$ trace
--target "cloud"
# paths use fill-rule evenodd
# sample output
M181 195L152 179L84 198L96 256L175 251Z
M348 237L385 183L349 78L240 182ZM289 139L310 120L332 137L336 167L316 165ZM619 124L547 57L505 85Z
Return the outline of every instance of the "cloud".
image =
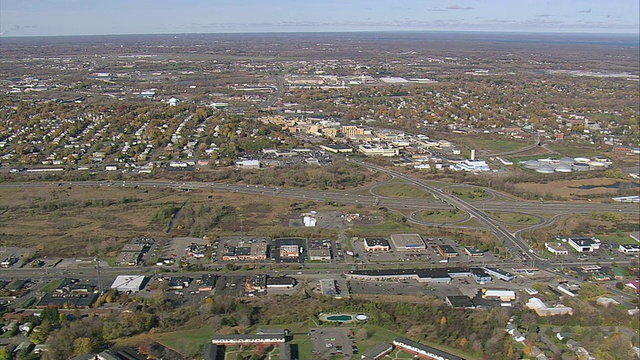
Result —
M447 10L444 9L436 8L432 8L430 9L426 9L426 11L431 12L443 12Z
M538 14L540 15L536 15L536 17L551 17L554 15L548 14Z
M588 9L587 9L579 11L579 13L591 13L592 9L590 8Z
M453 5L448 7L445 9L454 10L472 10L473 8L474 7L466 6L457 5Z

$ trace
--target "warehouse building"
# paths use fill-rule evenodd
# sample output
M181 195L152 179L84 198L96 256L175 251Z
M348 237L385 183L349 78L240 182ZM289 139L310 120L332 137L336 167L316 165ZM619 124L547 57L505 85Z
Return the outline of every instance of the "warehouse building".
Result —
M146 279L144 275L118 275L114 281L111 286L111 289L114 289L120 292L138 292L144 287Z
M390 237L394 247L396 251L417 251L426 249L426 245L422 237L418 234L392 234Z
M394 339L393 344L399 350L410 354L418 357L418 358L431 360L435 359L440 360L464 360L464 358L459 357L413 341L402 337L397 337L399 338Z

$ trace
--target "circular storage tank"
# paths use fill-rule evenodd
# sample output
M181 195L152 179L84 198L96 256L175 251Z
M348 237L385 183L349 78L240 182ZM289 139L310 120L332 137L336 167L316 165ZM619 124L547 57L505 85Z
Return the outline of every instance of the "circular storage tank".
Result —
M591 160L589 158L577 157L574 159L576 163L589 163Z
M561 158L559 161L562 164L569 164L571 165L575 163L576 162L573 158L564 156L566 157Z
M588 163L588 164L591 170L602 170L606 168L607 167L605 163L592 161Z
M572 165L567 163L560 163L555 169L556 172L567 173L572 172Z
M541 173L547 174L552 173L555 171L553 167L549 165L543 165L539 167L536 170L536 172Z
M577 163L572 166L572 167L574 171L586 171L590 170L590 168L589 164L585 163Z
M533 170L537 169L540 165L540 163L536 160L528 160L523 163L523 167L529 169Z

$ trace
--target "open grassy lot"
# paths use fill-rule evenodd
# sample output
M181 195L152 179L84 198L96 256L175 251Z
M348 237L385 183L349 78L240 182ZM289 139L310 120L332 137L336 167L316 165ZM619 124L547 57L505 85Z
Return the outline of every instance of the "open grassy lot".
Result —
M567 146L564 144L551 144L546 146L551 150L555 151L563 156L576 157L589 157L601 156L603 155L603 151L596 148L595 146L591 147L582 146L578 147L572 146Z
M521 213L503 212L488 212L488 214L497 219L504 222L509 224L526 225L534 225L540 222L539 218L531 215Z
M596 197L601 196L618 196L618 189L606 188L601 186L610 185L619 182L629 182L616 179L604 178L591 178L593 179L569 180L550 181L543 183L519 183L514 185L520 191L532 193L542 196L547 195L551 195L555 197L568 198L577 196L584 197L592 196ZM578 187L591 185L596 187L589 189L581 189Z
M288 227L288 219L308 210L367 213L375 210L362 207L335 205L312 201L299 201L268 196L208 191L204 190L182 191L168 188L92 187L54 187L15 189L0 189L0 231L7 246L17 245L34 248L40 251L40 255L89 256L98 254L105 257L114 256L121 245L129 239L138 236L165 237L237 234L240 230L240 219L243 220L244 231L249 235L274 236L335 236L336 229L302 229Z
M490 197L489 195L484 189L472 188L455 187L455 188L448 189L452 194L466 201L475 201L484 200Z
M638 242L629 236L627 235L607 235L605 236L598 236L598 238L605 242L621 244L638 244Z
M426 210L419 212L416 216L417 218L423 221L435 223L448 223L457 222L462 220L466 217L466 213L462 211L458 210Z
M168 347L177 351L181 354L194 357L197 353L203 353L206 345L216 333L210 328L205 326L201 328L163 333L159 333L151 335L151 338Z
M398 197L425 198L432 198L432 194L428 192L418 188L412 185L400 180L393 180L389 182L379 186L374 189L374 192L379 195L389 197Z
M510 140L498 139L483 139L475 137L464 137L463 140L469 148L475 149L488 150L494 152L507 152L514 151L527 146L527 143L525 142Z

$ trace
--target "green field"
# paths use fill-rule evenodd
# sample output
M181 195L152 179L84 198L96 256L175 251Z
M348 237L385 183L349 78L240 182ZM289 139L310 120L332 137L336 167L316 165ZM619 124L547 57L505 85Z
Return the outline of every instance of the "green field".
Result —
M435 223L447 223L458 222L464 220L466 216L465 212L458 210L424 210L415 215L418 219L423 221Z
M509 224L526 225L534 225L540 222L538 218L534 216L526 214L521 213L503 212L486 212L491 216L496 219Z
M576 157L589 157L587 158L603 155L603 151L598 149L594 147L593 148L587 147L570 147L570 146L550 144L547 147L552 150L557 152L563 156Z
M484 200L489 198L489 194L483 189L473 188L465 188L459 187L461 188L454 188L448 189L452 194L466 201L475 201Z
M607 235L605 236L598 236L599 239L606 242L621 244L637 244L639 243L628 235Z
M50 293L54 291L62 282L64 280L53 280L42 287L39 291L45 293Z
M404 182L400 180L393 180L375 188L374 192L381 196L392 197L407 197L424 199L425 198L431 198L432 194L428 192L418 188L413 185Z
M194 358L198 353L203 353L205 345L210 342L215 333L211 328L203 327L202 328L163 333L153 334L152 338L162 344L183 354Z
M481 139L473 137L466 137L462 139L466 144L469 148L474 149L489 150L495 152L508 152L515 151L528 145L524 142L509 140L497 139Z

